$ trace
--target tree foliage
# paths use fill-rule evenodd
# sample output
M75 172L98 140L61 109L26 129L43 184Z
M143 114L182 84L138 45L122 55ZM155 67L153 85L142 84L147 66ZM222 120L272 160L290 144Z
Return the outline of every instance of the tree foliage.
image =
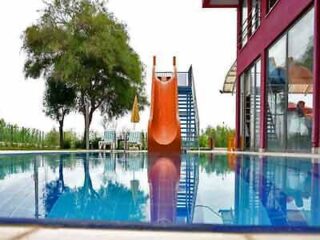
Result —
M313 60L314 52L314 47L313 38L310 38L307 45L306 50L302 56L301 59L298 60L298 63L305 67L306 67L311 71L313 70L313 66L314 58Z
M110 13L106 10L104 1L76 0L53 0L48 2L38 22L25 30L23 37L24 41L23 48L27 54L24 70L26 77L35 78L41 77L59 79L63 81L76 91L77 101L76 110L86 115L85 107L86 101L89 106L88 112L90 125L94 112L98 109L111 118L122 116L130 109L132 100L137 93L140 100L140 106L144 106L147 102L144 88L145 84L143 80L143 66L137 54L129 45L129 38L125 25L121 23Z
M202 169L204 169L206 173L210 174L213 173L218 176L224 176L230 172L231 170L229 165L228 164L227 156L225 155L210 155L201 153L199 159L199 165L200 165Z
M76 99L76 94L73 88L68 86L65 82L56 80L49 78L46 85L46 91L44 97L44 111L46 115L55 120L59 123L59 137L60 147L64 149L64 133L63 129L65 116L70 113L71 110L75 107Z
M72 110L75 104L76 95L75 94L74 89L70 87L63 82L62 81L48 80L46 86L46 91L44 97L44 111L46 115L55 120L59 122L59 121L63 121L66 114L69 114Z
M200 145L200 147L208 147L208 139L211 138L213 139L215 146L216 147L220 147L224 148L227 147L228 139L228 137L234 134L234 130L230 128L223 123L222 125L219 125L215 127L208 126L202 133L199 139Z
M59 146L59 133L54 127L51 131L46 134L45 139L46 144L53 146Z

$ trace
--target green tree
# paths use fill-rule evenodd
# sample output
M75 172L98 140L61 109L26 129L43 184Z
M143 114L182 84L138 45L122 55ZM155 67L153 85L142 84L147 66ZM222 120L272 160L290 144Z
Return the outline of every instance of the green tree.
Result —
M207 147L209 137L210 139L211 137L214 141L215 147L223 147L223 148L227 147L228 139L228 137L234 134L234 130L230 128L223 123L222 125L219 125L215 127L208 126L202 133L200 137L200 146L203 147Z
M313 70L313 66L314 58L313 60L314 52L314 47L313 38L310 38L308 44L306 48L306 50L302 56L298 61L299 64L306 67L311 71Z
M64 148L64 131L63 131L65 116L70 113L71 110L75 107L76 101L76 95L74 89L71 87L67 86L65 82L59 81L49 78L46 84L46 90L43 103L44 107L44 111L46 115L55 120L59 123L59 135L60 149Z
M76 143L80 140L77 135L73 130L69 130L69 131L64 132L64 149L76 148Z
M51 131L46 134L45 138L44 142L45 140L45 145L48 147L55 147L59 145L59 134L54 127Z
M27 58L24 68L26 77L37 78L50 76L64 81L75 89L77 96L77 104L76 108L88 121L84 136L89 130L94 112L99 108L102 114L107 114L110 118L122 116L130 110L132 100L137 93L139 97L141 107L147 104L143 78L143 66L137 54L129 45L129 38L124 24L118 22L113 15L106 10L104 1L97 0L93 1L87 0L53 0L46 3L46 7L39 21L25 30L23 37L24 41L23 48L27 54Z
M201 148L207 148L208 146L208 136L204 133L202 133L199 138L199 144Z

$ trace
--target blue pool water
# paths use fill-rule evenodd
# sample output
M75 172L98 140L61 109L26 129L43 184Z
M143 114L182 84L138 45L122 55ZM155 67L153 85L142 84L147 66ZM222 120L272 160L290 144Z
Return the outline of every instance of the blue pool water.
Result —
M85 154L46 154L0 155L0 219L43 219L75 221L132 223L160 225L181 225L194 226L198 225L265 226L281 227L286 226L320 226L320 161L313 159L274 157L265 157L241 155L190 154L179 156L149 156L143 153L121 153L117 154L101 153Z

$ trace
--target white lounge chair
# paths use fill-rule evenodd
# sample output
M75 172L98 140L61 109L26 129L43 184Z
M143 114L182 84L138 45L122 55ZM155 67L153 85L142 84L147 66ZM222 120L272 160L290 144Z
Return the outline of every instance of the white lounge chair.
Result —
M106 149L106 146L110 145L110 149L112 150L116 149L116 131L114 130L109 130L104 132L104 137L103 141L100 141L99 144L99 149L104 150Z
M128 147L130 150L130 145L135 147L137 146L139 151L140 150L142 149L142 139L141 132L129 132L128 135Z

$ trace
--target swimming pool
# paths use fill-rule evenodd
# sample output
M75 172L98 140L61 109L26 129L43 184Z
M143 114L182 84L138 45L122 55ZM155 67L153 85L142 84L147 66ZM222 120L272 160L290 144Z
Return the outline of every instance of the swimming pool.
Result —
M144 153L56 153L46 154L0 155L0 214L1 222L34 222L74 224L83 223L95 226L114 226L173 227L211 230L219 228L235 230L243 227L247 229L291 229L299 231L316 230L320 227L320 162L316 159L302 158L269 157L263 156L192 153L176 156L149 156Z

